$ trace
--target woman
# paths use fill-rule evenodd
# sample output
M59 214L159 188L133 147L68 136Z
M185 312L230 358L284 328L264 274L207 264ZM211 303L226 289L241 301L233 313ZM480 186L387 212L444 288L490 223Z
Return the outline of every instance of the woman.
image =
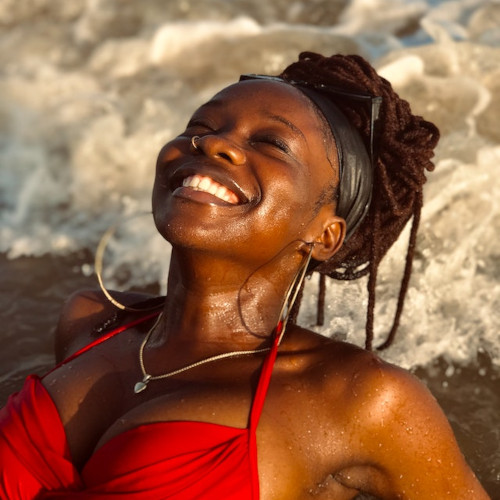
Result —
M153 214L158 230L173 246L166 298L148 298L131 293L83 292L72 297L64 307L57 330L56 351L61 364L41 379L32 376L1 413L2 498L258 499L353 499L360 491L382 498L433 499L484 499L488 497L464 461L446 419L428 392L409 374L378 359L372 352L319 336L295 324L293 304L305 274L314 270L348 280L369 272L368 348L370 344L377 264L413 214L414 218L408 261L390 341L396 329L408 280L425 176L439 134L433 125L412 115L407 104L358 56L335 56L328 58L306 52L278 78L249 76L223 90L196 111L184 132L164 147L159 154L153 196Z

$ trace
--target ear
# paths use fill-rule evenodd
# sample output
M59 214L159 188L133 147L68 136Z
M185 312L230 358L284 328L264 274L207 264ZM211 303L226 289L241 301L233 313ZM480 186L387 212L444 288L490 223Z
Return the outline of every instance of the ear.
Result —
M316 224L312 224L316 229L314 236L307 240L313 242L312 258L318 261L325 261L329 259L339 250L343 243L346 232L346 224L344 219L336 215L331 206L323 206L315 220Z

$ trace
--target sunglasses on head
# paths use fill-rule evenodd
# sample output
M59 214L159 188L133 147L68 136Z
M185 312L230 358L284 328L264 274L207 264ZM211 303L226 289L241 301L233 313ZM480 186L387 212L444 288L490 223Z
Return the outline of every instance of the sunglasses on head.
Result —
M255 74L244 74L240 76L240 81L251 80L263 80L287 83L293 86L302 87L314 90L327 96L335 102L340 102L345 103L346 100L355 105L360 106L366 110L370 119L370 132L368 148L368 153L372 167L374 167L375 161L374 139L375 133L375 126L378 119L380 108L382 101L382 97L378 96L373 96L366 93L353 93L331 85L317 84L295 80L288 80L275 76Z

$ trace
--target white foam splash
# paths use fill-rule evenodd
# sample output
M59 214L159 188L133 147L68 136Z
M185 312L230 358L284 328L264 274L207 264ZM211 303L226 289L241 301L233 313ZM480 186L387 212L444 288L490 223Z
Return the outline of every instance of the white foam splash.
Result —
M498 2L464 0L443 3L405 0L354 1L341 15L325 4L318 4L333 23L306 24L313 14L302 1L286 12L264 0L244 9L242 4L213 3L211 9L190 9L181 0L138 8L136 2L106 2L99 0L71 2L37 0L29 11L19 2L7 2L0 7L0 20L12 28L2 40L0 98L0 250L12 256L71 253L83 248L93 249L105 228L122 215L148 209L156 155L163 143L183 128L191 111L222 85L234 81L241 72L276 72L305 49L323 52L359 52L371 58L418 113L439 124L443 137L437 153L437 171L429 176L415 268L398 340L388 356L401 365L423 364L442 355L461 363L475 358L479 350L486 350L497 365L500 361L498 310L500 306L498 234L500 229L499 116L500 27ZM124 226L109 249L106 279L137 285L164 278L170 249L157 237L150 220L144 217ZM364 282L330 286L327 334L337 333L361 345L364 341ZM404 235L388 257L380 273L377 319L378 342L391 323L406 242ZM302 317L305 324L313 324L314 297L307 299Z

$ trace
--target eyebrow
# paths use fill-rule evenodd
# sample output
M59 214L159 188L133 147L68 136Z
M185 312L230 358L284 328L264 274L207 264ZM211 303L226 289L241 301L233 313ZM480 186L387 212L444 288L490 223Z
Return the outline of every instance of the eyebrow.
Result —
M266 116L272 120L277 121L285 125L289 128L296 134L301 136L303 140L307 143L307 141L304 135L300 129L291 122L280 115L266 114Z

